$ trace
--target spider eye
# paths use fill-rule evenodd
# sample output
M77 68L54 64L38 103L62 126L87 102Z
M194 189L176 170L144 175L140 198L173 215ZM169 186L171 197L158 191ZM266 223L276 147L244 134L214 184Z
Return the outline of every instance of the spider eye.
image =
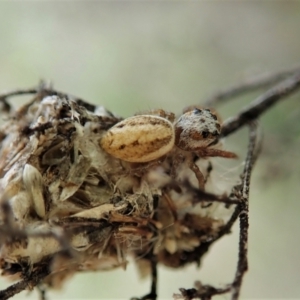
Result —
M201 114L202 112L202 110L195 108L194 111L195 114Z
M209 136L209 132L205 131L202 132L202 137L205 138L207 138Z
M211 114L213 119L216 120L217 120L217 116L213 114Z

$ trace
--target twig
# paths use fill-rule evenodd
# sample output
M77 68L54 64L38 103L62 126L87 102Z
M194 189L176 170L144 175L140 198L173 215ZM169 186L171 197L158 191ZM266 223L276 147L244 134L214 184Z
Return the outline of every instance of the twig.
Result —
M47 300L46 293L46 287L45 289L42 285L38 285L37 288L37 289L39 293L39 300Z
M236 97L249 92L260 89L265 88L277 83L282 80L294 74L300 70L300 66L285 70L275 73L270 73L264 74L247 79L243 82L222 90L214 94L204 101L204 107L215 107L218 103L223 103L228 100L231 100Z
M230 199L230 198L223 195L217 195L203 191L203 190L193 187L188 180L183 181L187 189L188 193L192 193L193 197L194 195L192 202L193 204L197 204L201 202L215 202L224 203L228 205L236 205L240 203L241 202L237 199Z
M40 283L46 276L50 274L50 269L47 264L42 264L44 265L39 265L28 277L23 279L23 280L16 283L3 290L0 291L0 298L1 300L5 300L10 298L28 288L31 289Z
M242 176L242 185L235 187L239 204L236 207L230 219L219 233L213 240L206 244L206 251L202 252L205 253L214 242L230 232L230 230L238 217L240 220L240 230L239 255L237 269L233 282L223 288L216 288L209 285L202 285L200 281L197 284L197 288L188 289L180 288L181 295L173 295L174 299L178 299L191 300L197 298L204 300L211 299L212 296L227 293L232 291L232 300L236 300L238 299L243 277L248 267L247 254L248 232L249 223L248 222L248 202L249 196L250 178L254 164L258 156L258 153L261 148L258 137L258 129L257 122L252 122L249 124L250 130L250 138L248 152L246 158L244 170Z
M249 219L248 221L249 213L249 199L250 179L252 171L255 161L257 157L256 151L257 147L258 135L257 125L254 121L249 125L250 133L250 139L247 156L244 169L243 176L242 188L241 193L240 214L239 213L240 225L239 250L237 269L234 280L232 286L232 300L238 300L243 277L248 268L248 261L247 257L248 249L248 237Z
M94 111L96 107L96 105L91 104L87 102L80 98L74 96L70 94L61 92L55 90L50 87L46 87L44 83L40 83L38 87L31 88L25 89L18 89L0 94L0 103L2 103L4 107L2 109L3 112L9 112L11 109L11 107L7 100L9 98L16 96L35 94L41 94L45 96L49 95L56 95L63 98L71 99L76 102L80 105L83 106L90 111Z
M249 122L256 119L261 115L268 109L273 105L277 103L279 100L283 100L287 98L287 96L291 94L300 88L300 72L297 73L267 91L267 92L260 96L255 100L248 106L242 110L237 115L226 120L223 125L220 137L225 137L243 126Z

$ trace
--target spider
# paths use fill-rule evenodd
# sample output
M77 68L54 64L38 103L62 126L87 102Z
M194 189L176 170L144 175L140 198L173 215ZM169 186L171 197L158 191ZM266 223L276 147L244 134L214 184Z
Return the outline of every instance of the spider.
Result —
M215 143L221 132L221 126L216 115L209 109L203 109L195 108L186 112L173 122L174 118L173 114L168 114L162 110L154 111L150 114L137 115L126 119L118 123L107 131L100 142L103 149L108 153L117 158L131 162L148 162L159 158L165 155L172 150L175 146L182 150L194 152L203 157L216 156L231 158L237 157L233 153L213 148L209 148ZM156 113L160 115L152 115Z
M175 153L172 163L171 172L175 177L176 169L180 163L184 160L188 162L189 167L194 173L198 181L198 187L204 190L204 186L206 179L195 162L196 158L214 157L235 158L237 157L234 153L214 148L213 147L218 140L221 130L221 125L216 115L209 109L192 108L185 112L176 120L173 113L168 113L162 110L154 110L147 114L137 115L128 118L116 124L105 133L100 142L101 147L112 156L122 160L134 163L145 163L164 158L170 153Z

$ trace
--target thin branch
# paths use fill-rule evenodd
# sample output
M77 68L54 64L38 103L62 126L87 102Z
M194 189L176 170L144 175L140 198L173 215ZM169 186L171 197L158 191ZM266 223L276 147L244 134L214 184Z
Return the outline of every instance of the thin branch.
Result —
M39 295L39 300L47 300L46 293L47 292L46 288L41 285L38 285L37 288Z
M203 202L215 202L224 203L230 205L236 205L240 203L241 202L237 199L230 199L230 198L223 195L217 195L203 191L203 190L193 187L188 180L183 181L187 189L187 193L192 193L193 197L192 202L194 205Z
M50 274L50 268L46 264L42 265L41 265L34 270L28 277L23 279L23 280L16 283L3 290L0 291L0 298L1 300L5 300L10 298L28 288L31 289L38 285L46 276Z
M181 288L179 289L181 293L182 294L173 294L173 298L175 299L190 300L196 299L207 300L211 300L211 297L215 295L219 295L227 293L230 291L230 286L223 288L216 288L212 286L208 285L203 285L198 280L195 284L196 288L187 289Z
M222 138L232 133L246 124L251 121L256 119L266 111L272 106L281 100L287 99L287 96L291 94L300 88L300 71L289 78L280 83L274 87L268 90L267 92L260 96L255 100L248 106L242 110L237 115L226 120L223 125L220 137Z
M213 240L206 244L207 250L217 240L226 234L229 233L231 228L239 216L240 222L240 230L239 255L237 269L233 282L223 288L216 288L209 285L202 285L201 282L197 282L197 288L187 289L181 288L180 290L181 294L173 294L174 299L178 299L191 300L197 298L204 300L211 299L212 296L220 294L224 294L232 291L232 300L236 300L238 299L243 277L248 267L247 254L248 232L249 223L248 222L248 202L249 196L250 178L254 164L258 156L261 146L259 138L257 122L252 122L249 124L250 130L250 136L248 150L245 162L245 165L242 176L242 184L235 187L233 192L239 200L237 205L231 217L223 228Z
M294 74L300 70L299 66L289 69L285 70L275 73L270 73L264 74L250 78L246 79L245 81L222 90L214 94L204 101L204 107L214 107L218 104L234 98L246 93L260 89L265 88L277 83L282 80Z
M16 96L26 95L31 94L35 94L39 92L40 90L40 89L36 87L34 88L21 89L17 89L7 92L3 92L5 93L0 94L0 99L5 99Z
M94 111L96 107L96 105L91 104L80 98L74 96L70 94L61 92L55 90L51 87L47 87L42 81L37 87L25 89L18 89L0 94L0 102L3 106L2 111L5 112L9 112L11 109L11 107L7 100L9 98L17 96L35 94L41 94L45 96L50 95L48 96L55 95L56 95L62 98L72 99L72 100L76 102L80 105L83 106L90 111Z
M250 139L247 156L244 169L243 176L242 188L241 193L240 214L239 213L240 225L239 250L237 269L234 280L232 286L232 300L238 300L243 277L248 268L248 261L247 257L248 251L248 240L249 218L249 197L250 181L251 175L255 161L257 157L256 148L257 150L258 133L256 121L249 124L250 134Z

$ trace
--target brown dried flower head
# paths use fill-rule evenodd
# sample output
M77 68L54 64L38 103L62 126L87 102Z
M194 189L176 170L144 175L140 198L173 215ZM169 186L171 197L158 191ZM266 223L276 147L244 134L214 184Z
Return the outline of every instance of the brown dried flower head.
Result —
M220 145L208 147L220 134L220 125L215 115L206 109L192 109L174 121L174 115L160 110L122 120L102 107L95 107L63 96L37 94L33 100L16 111L11 110L7 120L1 128L0 163L1 179L0 183L2 208L1 223L11 235L2 236L0 255L2 274L21 278L31 273L40 264L47 262L51 266L49 274L43 281L51 287L61 286L63 279L77 271L109 269L126 266L128 254L150 261L150 253L160 263L175 268L191 262L199 262L203 244L213 240L226 222L232 210L221 203L212 202L204 191L213 192L215 183L210 172L212 164L210 156L236 157L233 153L221 150ZM194 191L199 188L203 191L202 197ZM223 190L223 198L228 191Z

